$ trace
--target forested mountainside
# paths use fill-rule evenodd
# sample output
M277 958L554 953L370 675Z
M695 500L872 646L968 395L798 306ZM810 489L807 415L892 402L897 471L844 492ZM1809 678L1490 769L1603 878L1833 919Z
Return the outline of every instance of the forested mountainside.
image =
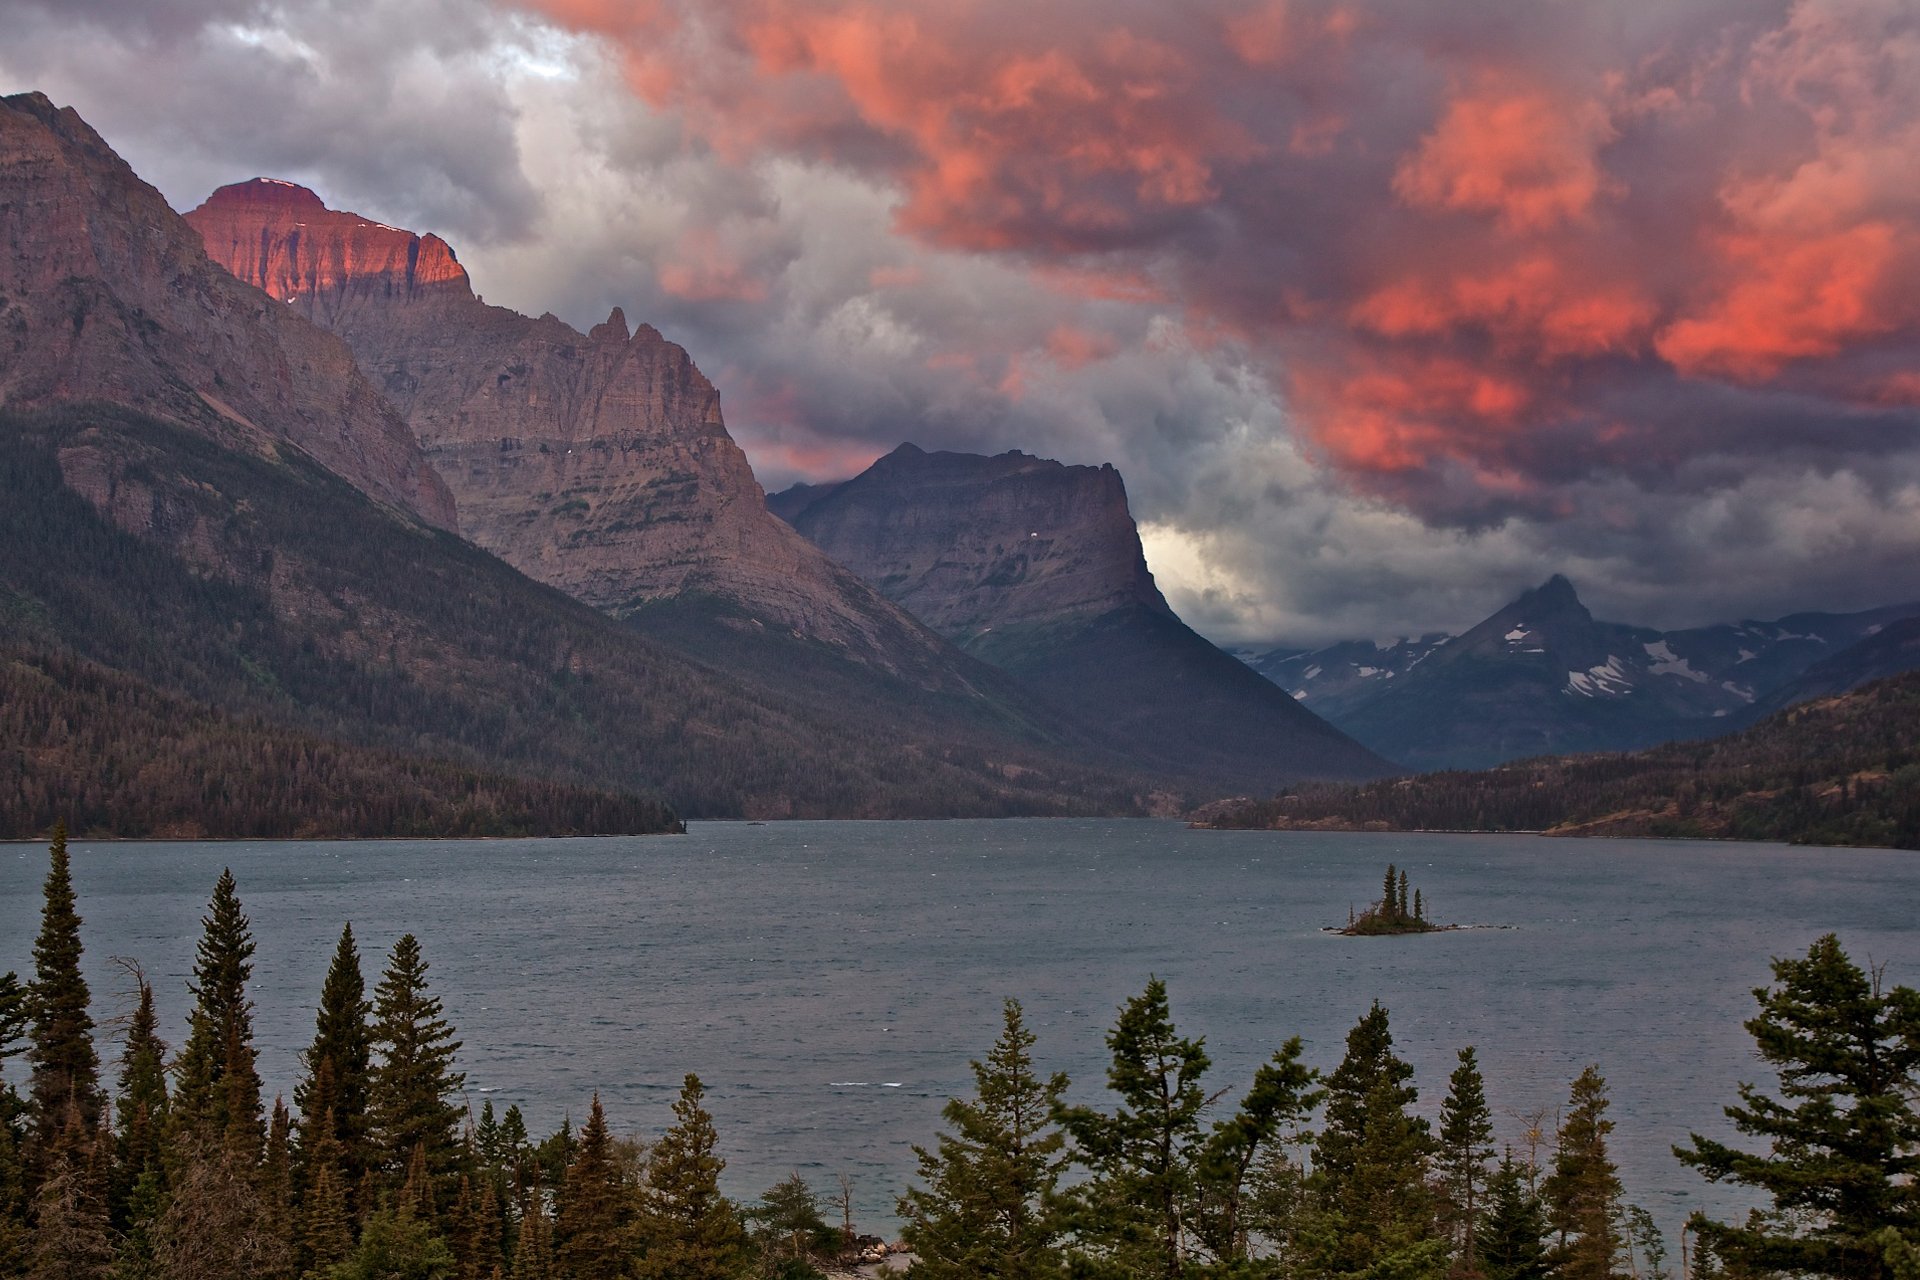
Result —
M0 590L0 643L88 662L224 712L351 744L593 788L665 797L687 816L920 816L1133 811L1136 795L1107 772L1072 762L1066 748L989 700L952 697L938 708L943 733L857 703L828 716L798 698L784 702L654 645L602 614L532 581L452 534L398 518L290 446L268 456L233 452L179 427L116 406L74 405L0 420Z
M662 833L685 829L670 807L656 798L484 771L438 759L355 746L273 725L256 717L231 715L71 655L0 645L0 839L35 837L65 820L77 835L167 838L492 837Z
M1225 803L1207 813L1203 824L1220 828L1517 831L1567 835L1694 837L1920 848L1920 672L1910 672L1839 695L1791 707L1742 732L1709 741L1672 744L1639 752L1535 759L1480 772L1441 772L1356 786L1309 784L1265 800Z

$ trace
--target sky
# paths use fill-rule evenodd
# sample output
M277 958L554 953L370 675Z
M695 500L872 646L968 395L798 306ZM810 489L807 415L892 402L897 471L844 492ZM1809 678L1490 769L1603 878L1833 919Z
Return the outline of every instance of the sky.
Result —
M728 423L768 488L851 475L896 445L1033 454L1121 469L1156 577L1184 618L1222 644L1312 643L1461 629L1558 571L1602 618L1669 627L1920 599L1920 5L1911 0L123 0L0 0L0 86L72 105L182 212L226 182L267 175L309 184L332 206L447 238L486 300L589 327L616 305L682 343L721 390Z

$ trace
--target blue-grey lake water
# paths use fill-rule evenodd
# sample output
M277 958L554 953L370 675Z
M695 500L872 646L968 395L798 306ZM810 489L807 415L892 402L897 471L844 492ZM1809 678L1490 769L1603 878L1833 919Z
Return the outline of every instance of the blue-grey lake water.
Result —
M1166 821L698 824L684 837L466 842L75 844L74 863L97 1018L125 1011L129 984L110 957L137 958L156 985L171 1041L182 1039L192 952L213 880L232 866L258 942L253 989L262 1071L270 1088L290 1095L324 971L343 920L353 922L371 989L391 942L408 931L422 940L433 986L461 1035L470 1101L521 1105L537 1135L583 1113L597 1088L616 1128L644 1136L664 1126L684 1072L706 1081L734 1194L749 1198L795 1169L824 1191L850 1174L862 1226L889 1234L893 1201L913 1170L912 1143L931 1144L945 1098L970 1090L969 1062L993 1043L1004 997L1024 1002L1042 1068L1069 1071L1077 1100L1102 1099L1106 1031L1120 1002L1163 977L1182 1033L1206 1036L1214 1086L1237 1089L1287 1036L1302 1035L1312 1064L1332 1069L1348 1029L1375 999L1389 1007L1397 1047L1417 1068L1422 1110L1435 1114L1460 1046L1477 1045L1504 1142L1521 1143L1524 1113L1555 1109L1582 1066L1596 1063L1611 1085L1614 1148L1629 1194L1672 1230L1694 1206L1723 1211L1738 1202L1679 1166L1669 1149L1691 1130L1731 1137L1721 1112L1740 1080L1767 1079L1742 1028L1771 957L1798 953L1829 930L1894 982L1920 983L1920 860L1910 854L1755 845L1495 837L1203 832ZM1436 920L1514 926L1407 938L1349 939L1322 932L1375 893L1389 860L1408 868ZM0 969L28 970L46 863L43 846L0 846Z

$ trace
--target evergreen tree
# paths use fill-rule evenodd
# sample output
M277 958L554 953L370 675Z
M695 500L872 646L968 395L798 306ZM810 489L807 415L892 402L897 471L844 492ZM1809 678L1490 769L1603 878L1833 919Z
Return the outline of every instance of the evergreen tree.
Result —
M82 1129L90 1134L98 1122L104 1101L98 1079L98 1060L93 1042L89 989L81 970L81 921L72 884L64 823L55 827L50 848L50 869L45 882L41 927L34 946L35 976L28 1003L32 1018L29 1060L31 1067L30 1107L37 1150L52 1151L67 1123L70 1108L77 1112Z
M1459 1051L1459 1064L1450 1078L1449 1092L1441 1111L1438 1157L1446 1193L1448 1222L1452 1229L1459 1271L1471 1274L1478 1272L1476 1240L1488 1167L1495 1150L1492 1145L1493 1125L1474 1048L1469 1046Z
M1772 987L1754 990L1761 1012L1745 1024L1765 1061L1778 1073L1777 1095L1746 1083L1739 1087L1740 1104L1725 1109L1739 1131L1767 1142L1766 1152L1754 1154L1693 1134L1691 1148L1675 1148L1679 1158L1711 1179L1754 1187L1772 1199L1773 1211L1736 1226L1696 1215L1691 1224L1705 1248L1740 1272L1828 1276L1852 1280L1894 1280L1920 1243L1920 1201L1913 1189L1920 1172L1920 1116L1915 1113L1916 1072L1920 1070L1920 993L1903 985L1882 991L1878 976L1861 971L1830 933L1813 943L1804 959L1774 959Z
M1251 1088L1232 1117L1216 1122L1199 1158L1201 1202L1196 1231L1213 1257L1223 1263L1244 1263L1250 1256L1249 1235L1254 1214L1249 1213L1250 1182L1261 1160L1273 1151L1284 1133L1297 1139L1299 1127L1321 1098L1313 1086L1318 1074L1301 1063L1302 1041L1294 1036L1256 1074Z
M1487 1184L1485 1211L1481 1215L1475 1237L1475 1254L1481 1272L1489 1280L1546 1280L1553 1270L1547 1240L1549 1228L1543 1204L1528 1185L1524 1167L1514 1161L1509 1150Z
M1445 1253L1428 1247L1434 1238L1433 1208L1426 1184L1431 1141L1427 1121L1409 1113L1417 1098L1411 1066L1393 1054L1387 1012L1377 1001L1348 1034L1344 1060L1326 1082L1325 1124L1315 1147L1315 1168L1311 1188L1320 1220L1318 1266L1328 1272L1359 1272L1402 1254L1399 1271L1420 1271Z
M544 1209L537 1200L530 1200L523 1207L510 1273L511 1280L555 1280L552 1247L551 1223Z
M271 1115L265 1152L259 1174L260 1229L266 1244L257 1280L290 1280L295 1273L296 1243L296 1224L292 1194L290 1154L291 1119L284 1102L276 1096Z
M597 1092L560 1190L554 1233L556 1263L560 1274L573 1280L589 1280L620 1275L633 1251L632 1226L633 1196L624 1178Z
M347 1187L355 1187L368 1165L367 1122L371 1052L370 1009L351 925L344 926L323 984L313 1041L303 1055L304 1076L295 1088L294 1101L300 1113L300 1147L296 1164L296 1185L304 1186L309 1179L309 1154L319 1141L324 1118L330 1114L337 1170Z
M113 1254L101 1169L95 1159L95 1135L85 1125L77 1100L69 1100L64 1123L48 1155L33 1206L32 1258L27 1280L106 1280L112 1273Z
M354 1220L348 1204L347 1181L343 1175L338 1142L329 1133L323 1117L321 1136L305 1152L306 1185L300 1206L300 1246L297 1256L309 1271L323 1273L346 1256L353 1247Z
M973 1100L951 1099L941 1113L953 1132L938 1135L935 1152L915 1146L922 1187L911 1188L898 1201L903 1237L915 1254L914 1274L932 1280L964 1280L969 1277L1026 1278L1053 1274L1059 1265L1057 1183L1065 1167L1064 1136L1052 1121L1068 1083L1065 1075L1036 1076L1030 1054L1036 1038L1024 1027L1020 1003L1009 999L1003 1007L1003 1030L985 1060L971 1063L976 1088Z
M501 1272L507 1262L505 1250L505 1225L499 1199L493 1184L489 1182L482 1186L466 1253L462 1256L463 1280L484 1280Z
M1383 884L1383 891L1380 903L1380 913L1383 918L1391 919L1395 915L1398 901L1398 876L1397 869L1391 862L1387 868Z
M396 942L374 999L374 1040L380 1055L369 1082L369 1134L378 1167L397 1179L418 1147L423 1151L426 1167L436 1186L451 1191L463 1151L459 1136L462 1112L453 1100L463 1087L466 1076L451 1069L459 1044L443 1015L441 1001L427 992L427 966L415 937L409 933Z
M1615 1275L1621 1245L1616 1224L1620 1215L1622 1186L1607 1149L1606 1137L1615 1126L1604 1116L1608 1105L1605 1082L1595 1067L1588 1066L1572 1085L1567 1112L1559 1132L1553 1168L1542 1186L1552 1225L1559 1235L1559 1263L1555 1274L1563 1280L1608 1280Z
M718 1177L726 1162L716 1154L716 1137L711 1117L702 1106L704 1088L696 1075L688 1074L673 1109L676 1121L653 1148L640 1195L637 1228L643 1250L635 1269L640 1280L727 1280L744 1275L751 1261L744 1231L737 1209L719 1192Z
M166 1046L160 1038L153 988L139 968L132 968L139 995L121 1056L115 1111L119 1128L108 1202L112 1223L127 1236L126 1250L145 1256L152 1223L160 1208L165 1188L164 1138L169 1116L165 1066Z
M1397 914L1403 919L1410 916L1409 892L1409 873L1403 869L1399 873L1398 895L1397 902Z
M819 1199L797 1171L764 1192L760 1202L748 1214L753 1224L752 1233L762 1252L762 1275L794 1280L820 1275L811 1262L815 1257L830 1256L839 1247L839 1234L824 1221ZM916 1266L926 1259L923 1254Z
M1199 1081L1210 1064L1201 1041L1178 1037L1172 1022L1164 983L1155 978L1142 995L1127 1001L1106 1041L1113 1056L1106 1081L1120 1102L1111 1115L1083 1106L1062 1111L1060 1121L1075 1143L1074 1158L1088 1170L1087 1180L1073 1192L1071 1218L1090 1275L1175 1278L1186 1269L1196 1242L1197 1167L1204 1142L1201 1120L1207 1101Z
M452 1280L456 1263L445 1241L426 1224L399 1210L383 1209L371 1215L353 1252L326 1272L326 1280Z
M197 950L190 992L196 1001L190 1014L188 1038L177 1067L178 1082L173 1101L174 1116L202 1141L232 1141L239 1151L250 1145L256 1158L265 1129L253 1044L251 1003L246 993L255 945L229 868L217 880Z
M9 971L0 976L0 1092L11 1092L11 1086L6 1079L6 1061L27 1051L27 1036L32 1023L29 986L21 983L15 971Z

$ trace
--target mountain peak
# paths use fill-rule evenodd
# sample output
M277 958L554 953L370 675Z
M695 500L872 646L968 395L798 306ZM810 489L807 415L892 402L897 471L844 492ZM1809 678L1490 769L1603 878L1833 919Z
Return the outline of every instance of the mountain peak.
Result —
M292 210L302 210L320 213L328 212L327 206L313 190L292 182L263 176L217 188L206 200L206 206L218 208L258 207L263 206Z
M1555 573L1540 586L1525 593L1523 599L1529 598L1538 603L1551 606L1581 606L1575 587L1563 574Z
M629 341L632 335L622 308L616 305L611 311L606 321L590 330L589 338L595 341L614 340L624 344Z

